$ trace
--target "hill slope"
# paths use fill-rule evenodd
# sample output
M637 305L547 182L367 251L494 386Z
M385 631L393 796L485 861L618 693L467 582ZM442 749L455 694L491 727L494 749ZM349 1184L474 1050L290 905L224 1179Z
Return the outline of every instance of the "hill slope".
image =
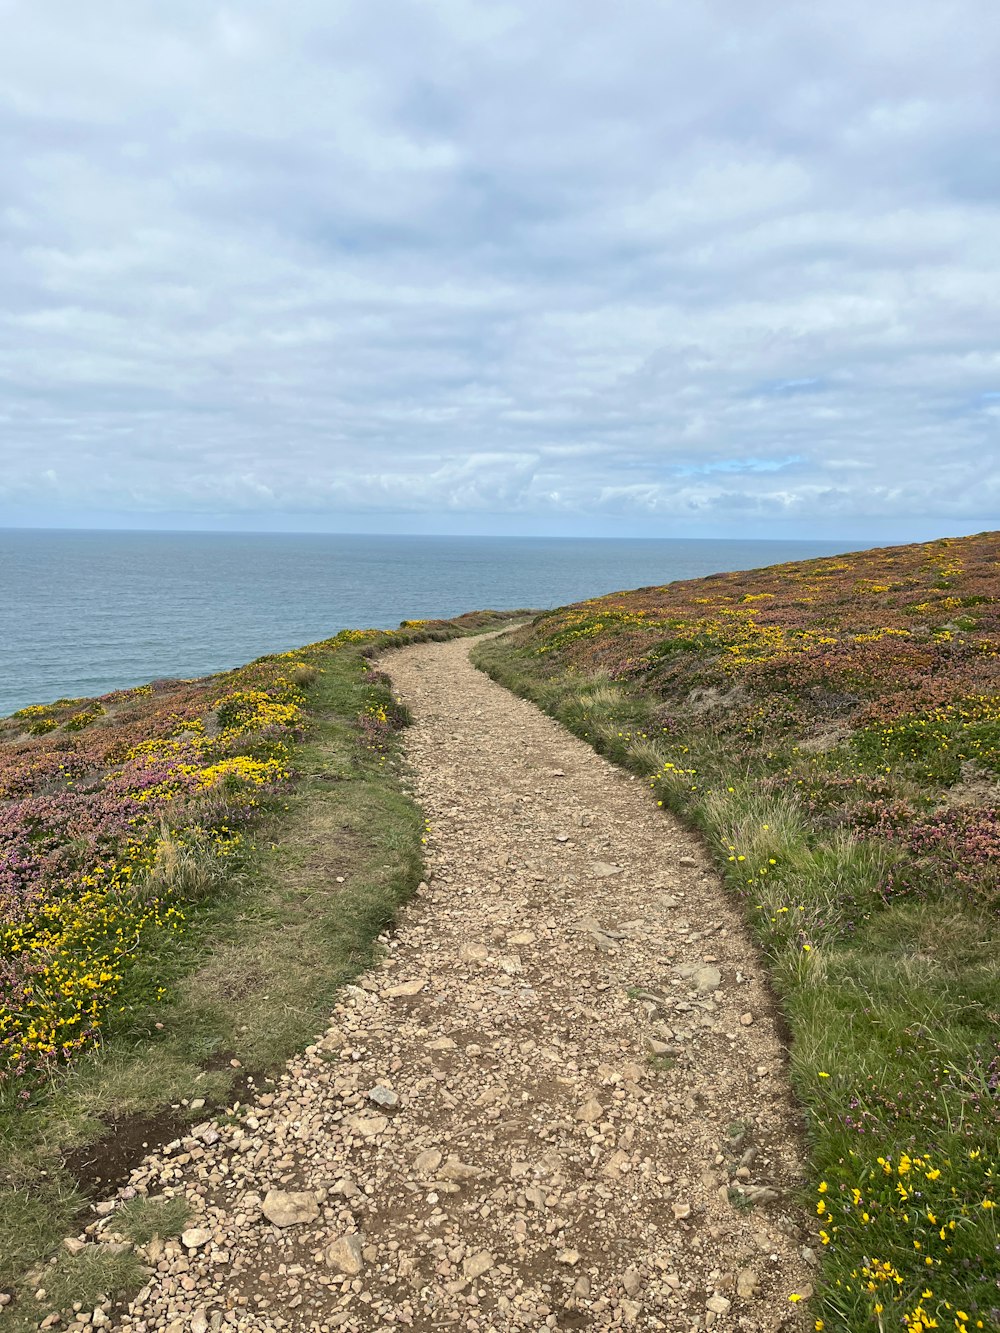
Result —
M480 666L543 706L610 757L647 776L658 800L696 821L758 932L792 1027L792 1074L808 1114L816 1188L817 1248L824 1256L821 1314L828 1328L1000 1327L1000 1266L995 1211L1000 1141L1000 854L1000 533L889 548L615 594L540 615L521 631L476 649Z

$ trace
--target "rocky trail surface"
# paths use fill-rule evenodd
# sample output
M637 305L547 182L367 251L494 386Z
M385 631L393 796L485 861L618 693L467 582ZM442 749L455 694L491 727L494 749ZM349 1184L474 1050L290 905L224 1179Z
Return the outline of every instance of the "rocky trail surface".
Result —
M327 1031L255 1103L201 1127L138 1168L126 1193L187 1194L195 1213L182 1238L146 1247L152 1276L131 1307L109 1319L130 1331L459 1329L477 1332L547 1329L769 1330L801 1326L792 1293L808 1295L809 1263L791 1197L800 1169L797 1126L786 1082L783 1052L761 963L695 839L654 806L646 790L532 707L479 674L468 661L468 640L410 647L386 659L397 689L417 717L406 739L416 794L428 817L427 882L386 941L381 965L347 989ZM103 1204L87 1239L114 1240L114 1212Z

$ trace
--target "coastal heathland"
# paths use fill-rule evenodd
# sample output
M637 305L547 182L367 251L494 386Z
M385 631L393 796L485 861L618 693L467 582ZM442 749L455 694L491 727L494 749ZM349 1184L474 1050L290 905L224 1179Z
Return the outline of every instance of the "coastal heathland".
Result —
M822 1259L816 1329L976 1329L1000 1327L997 1173L1000 1163L1000 533L986 535L871 551L618 593L545 613L520 630L477 647L474 659L497 679L536 702L600 751L648 780L653 799L700 827L722 873L755 928L791 1028L791 1076L807 1117L816 1248Z

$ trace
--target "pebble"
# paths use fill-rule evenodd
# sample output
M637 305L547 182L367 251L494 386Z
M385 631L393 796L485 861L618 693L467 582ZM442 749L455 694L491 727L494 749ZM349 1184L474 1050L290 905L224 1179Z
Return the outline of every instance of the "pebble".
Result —
M604 1108L598 1100L594 1098L590 1098L577 1109L576 1114L576 1119L585 1123L594 1123L600 1120L604 1114Z
M427 983L426 978L416 978L388 988L384 993L388 998L410 998L419 994L425 987Z
M492 1254L487 1251L481 1251L476 1254L467 1258L463 1262L463 1272L466 1278L473 1280L482 1276L494 1266L494 1259Z
M738 1273L736 1286L737 1294L743 1299L749 1299L753 1297L759 1284L759 1275L753 1268L744 1268Z
M182 1232L181 1239L183 1245L189 1249L197 1249L203 1247L211 1241L212 1237L211 1231L205 1228L191 1228Z
M324 1256L326 1265L347 1276L357 1276L364 1268L363 1246L360 1235L352 1233L335 1238L325 1247Z
M367 1099L375 1105L387 1108L396 1108L399 1104L399 1095L394 1091L382 1085L377 1085L367 1092Z
M319 1201L317 1195L310 1191L292 1192L270 1189L265 1196L261 1208L264 1217L278 1227L284 1228L313 1221L319 1217Z

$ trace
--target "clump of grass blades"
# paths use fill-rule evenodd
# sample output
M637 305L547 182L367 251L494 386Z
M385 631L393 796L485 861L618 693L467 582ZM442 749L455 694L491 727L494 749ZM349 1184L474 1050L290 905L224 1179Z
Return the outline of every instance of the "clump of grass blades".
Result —
M156 845L154 857L147 883L155 890L186 901L195 901L209 893L218 880L218 868L216 859L208 849L199 845L189 834L185 840L164 824Z
M42 1280L44 1297L34 1302L35 1308L22 1319L20 1306L16 1306L11 1312L22 1328L37 1328L39 1319L50 1313L59 1314L71 1320L75 1319L74 1305L87 1312L109 1304L112 1298L120 1298L137 1292L147 1279L147 1270L136 1255L129 1251L114 1253L109 1246L89 1245L76 1255L59 1254L53 1263L46 1266Z
M314 684L320 673L316 666L308 664L298 664L291 669L288 676L292 684L301 689L305 689Z
M187 1200L182 1194L171 1198L161 1197L138 1197L124 1204L114 1215L114 1230L135 1245L145 1245L156 1236L164 1240L181 1234L191 1217L192 1211Z

